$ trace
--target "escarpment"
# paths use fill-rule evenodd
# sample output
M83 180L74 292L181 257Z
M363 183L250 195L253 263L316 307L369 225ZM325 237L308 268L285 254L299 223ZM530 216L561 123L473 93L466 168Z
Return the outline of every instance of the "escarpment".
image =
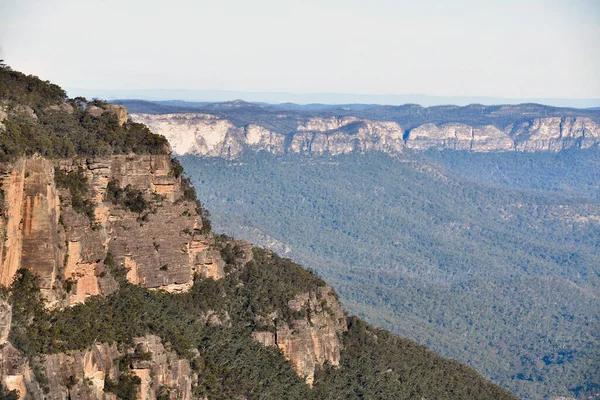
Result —
M175 399L192 399L192 386L194 382L194 376L188 360L180 358L171 350L165 347L160 338L149 335L144 337L136 338L134 345L130 348L119 350L117 344L96 343L90 349L47 355L39 367L45 372L47 380L43 382L44 390L37 379L30 363L10 343L0 350L2 363L3 383L8 390L17 390L21 398L73 399L112 399L117 398L112 388L119 379L123 369L127 368L133 381L138 382L137 399L155 399L160 395Z
M226 264L211 232L206 227L194 195L190 197L188 183L179 176L169 155L124 155L101 158L81 158L70 160L50 160L39 157L25 158L3 166L2 184L4 217L0 221L5 239L1 248L0 269L3 286L10 286L20 268L29 270L39 277L40 288L48 307L57 309L83 303L91 296L107 296L119 289L115 269L124 268L126 281L151 289L177 293L189 292L197 276L219 280L225 276ZM315 369L326 362L333 365L339 364L341 345L339 334L345 330L345 317L339 303L327 287L316 292L299 294L288 306L298 317L280 325L270 335L278 337L273 342L292 363L299 376L312 383ZM119 357L123 356L112 344L96 342L92 349L49 355L41 367L49 381L46 387L48 398L112 398L104 392L107 378L115 380ZM189 371L189 362L174 355L154 357L165 352L154 339L153 360L131 370L140 380L139 388L140 398L154 399L164 385L175 398L189 398L194 375ZM2 353L0 361L4 366L0 371L4 385L10 390L18 390L26 398L37 398L42 388L26 358L9 343ZM3 338L6 343L10 327L10 305L6 302L1 317ZM240 252L242 265L253 259L249 244ZM207 324L221 324L219 317L208 313L205 320ZM155 371L168 369L171 374L172 364L177 366L175 378ZM261 339L261 331L255 337L267 346L272 343ZM135 338L136 342L145 343L143 338ZM275 311L273 318L280 319Z
M40 288L48 308L59 309L83 303L92 296L107 296L119 289L119 273L130 283L154 290L183 294L189 292L197 279L221 280L228 274L222 248L236 246L236 258L226 259L230 263L235 261L240 269L254 258L250 245L220 238L218 242L208 228L193 194L190 198L188 182L178 175L170 155L124 155L103 158L64 160L50 160L38 157L20 159L14 163L3 165L2 186L4 197L2 227L5 238L2 253L0 270L4 286L9 286L20 269L27 269L39 277ZM262 326L274 326L271 332L257 331L254 338L265 345L277 345L291 362L297 374L311 384L317 367L326 363L337 366L340 359L341 344L340 335L346 328L345 314L331 289L327 286L298 294L285 305L295 315L287 320L275 309L268 317L257 317ZM37 398L44 385L48 398L112 398L104 392L108 379L115 379L119 358L125 354L110 343L94 342L91 349L63 352L46 356L40 367L49 383L42 385L26 357L9 343L0 356L2 382L10 390L17 390L26 398ZM134 342L152 347L152 360L132 364L131 373L139 378L138 388L141 398L154 399L163 386L176 398L188 398L197 373L190 372L189 362L173 353L166 354L160 340L139 337ZM232 325L227 312L213 312L209 310L201 318L206 325ZM5 343L9 336L11 311L8 303L2 304L0 326Z
M18 391L21 398L113 398L119 391L134 390L139 398L205 398L191 392L203 367L191 371L190 361L200 356L191 343L199 331L220 327L228 330L247 323L279 327L283 354L303 382L311 382L318 365L339 363L341 346L339 334L345 330L346 320L336 296L319 287L323 281L310 279L296 291L289 283L279 288L277 299L256 293L287 280L283 268L279 279L264 275L273 282L266 286L245 272L245 265L277 267L278 257L261 253L261 262L256 261L251 245L213 234L206 213L179 164L171 158L168 143L142 126L129 121L126 108L97 101L69 100L59 88L2 68L0 76L12 75L12 100L2 102L2 161L0 165L0 230L4 239L0 243L0 285L13 288L8 298L0 300L0 340L4 345L0 357L0 378L5 389ZM20 85L41 86L50 94L33 104ZM201 285L221 287L224 293L197 304ZM127 306L128 317L116 309L142 293L154 300L140 303L138 309ZM256 309L249 316L237 307L255 295L267 301L252 299ZM29 131L45 139L28 148L21 137ZM172 333L172 326L187 318L182 330L193 327L195 334ZM172 321L158 327L144 315L157 312L156 318ZM85 310L96 307L93 320L87 319ZM302 268L286 263L299 275ZM173 307L171 312L161 312L161 306ZM82 323L73 325L72 318L83 318ZM135 291L134 286L148 289L153 292ZM53 328L64 323L68 328Z
M374 120L349 116L345 117L306 117L281 115L281 124L276 120L262 126L258 123L234 123L227 114L132 114L133 119L146 124L155 132L168 138L177 154L197 154L201 156L235 158L244 151L266 151L276 154L291 153L332 156L357 152L377 151L392 154L399 154L406 150L424 151L430 149L466 150L475 152L514 151L526 152L539 151L555 152L573 148L582 149L600 146L600 125L589 117L568 116L562 117L544 117L521 119L502 127L491 124L478 124L470 125L462 122L424 123L406 130L399 122Z
M342 345L339 339L342 333L346 331L345 315L331 288L327 286L320 288L316 292L300 294L290 302L289 306L294 312L304 314L303 318L295 319L289 323L274 324L272 331L253 331L254 338L266 346L276 346L282 350L285 356L293 362L295 370L300 376L305 377L308 384L312 385L314 381L314 374L317 367L326 363L337 367L340 362L340 354Z
M0 80L0 268L0 397L12 399L214 399L287 398L294 399L349 398L342 390L360 397L403 398L514 398L508 392L483 379L471 368L444 360L408 341L402 345L377 348L379 333L361 321L346 316L333 289L311 271L269 251L212 232L208 215L180 164L170 156L170 146L164 138L128 118L127 109L97 100L69 99L60 87L0 65ZM235 156L243 147L238 139L273 152L276 148L342 153L359 149L392 149L403 144L403 135L394 124L341 118L307 121L296 139L279 136L258 124L241 128L219 118L203 117L203 127L213 132L199 142L204 151ZM367 369L355 367L364 361L361 351L389 355L370 358ZM390 370L393 376L380 388L380 371ZM354 131L357 140L348 144L345 134ZM374 348L361 348L365 342Z
M356 151L365 151L374 150L394 153L401 152L404 146L403 132L397 123L384 122L361 121L354 118L335 119L337 118L321 119L315 118L297 126L297 133L285 135L256 124L251 124L239 127L227 120L208 114L167 114L163 115L139 114L132 114L133 119L147 124L153 131L168 138L177 154L193 153L206 156L219 157L236 157L247 149L258 151L267 151L275 154L294 153L322 155L334 155L345 154Z
M1 250L0 275L4 286L10 285L18 268L28 268L40 277L44 294L50 304L65 305L84 301L88 296L111 293L116 285L105 271L114 265L125 265L129 270L127 277L131 282L150 288L174 291L187 291L196 272L217 278L223 275L223 263L218 253L209 249L210 235L203 230L202 218L198 215L195 198L186 195L181 176L175 176L170 157L166 155L132 155L92 159L50 160L39 157L20 159L13 165L3 165L2 181L4 218L1 222L5 240ZM108 193L106 188L125 192L124 197L133 197L115 201L114 194Z

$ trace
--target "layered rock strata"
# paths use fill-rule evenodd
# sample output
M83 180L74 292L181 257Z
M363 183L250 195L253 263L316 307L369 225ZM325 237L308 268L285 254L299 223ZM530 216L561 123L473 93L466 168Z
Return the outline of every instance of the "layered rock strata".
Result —
M3 166L0 180L2 192L0 227L5 239L0 242L0 284L9 287L19 268L28 268L40 277L41 289L49 307L66 307L83 302L90 296L111 294L118 286L110 268L126 267L128 281L151 289L184 292L190 289L196 274L215 279L225 277L225 265L212 233L205 233L194 200L186 198L182 178L175 175L170 155L123 155L97 159L49 160L39 157L25 158ZM91 349L48 355L38 362L49 381L44 394L29 362L8 340L11 326L10 302L0 298L0 378L6 389L17 390L23 399L114 399L114 395L104 391L107 379L115 379L118 373L118 358L124 355L113 345L97 342ZM268 346L278 346L292 363L298 374L312 384L316 367L325 363L336 365L340 362L341 334L346 330L346 317L331 287L324 287L298 296L288 304L297 317L289 323L269 322L277 327L272 331L255 333L255 339ZM187 361L179 358L155 336L135 339L142 352L153 354L151 361L135 361L129 369L140 378L139 399L155 399L160 390L174 399L190 399L196 376ZM91 217L74 209L73 192L57 183L57 175L73 173L86 178L88 188L84 198L92 204L93 213ZM109 199L109 185L115 187L130 188L142 194L147 206L142 212L135 212ZM252 246L245 242L235 242L241 250L243 264L252 259ZM208 313L204 323L211 325L229 324L228 319Z
M138 398L142 400L156 399L157 393L168 394L169 398L187 400L192 399L192 386L197 376L193 373L188 360L179 358L175 353L167 348L158 337L150 335L135 339L135 348L120 353L115 343L111 345L99 343L87 350L47 355L44 360L42 366L48 380L45 394L36 379L31 364L9 343L0 350L0 363L2 374L2 382L8 390L17 390L21 399L38 399L43 398L55 400L61 399L82 400L92 399L103 400L116 399L116 395L104 390L108 379L116 382L120 373L119 366L119 358L128 353L132 354L135 349L149 355L148 359L131 361L130 370L132 374L140 378Z
M0 247L0 284L9 286L18 268L29 268L41 278L42 291L51 306L78 303L93 295L108 294L116 288L114 280L105 270L109 267L103 262L110 253L114 264L128 267L127 278L132 282L146 287L171 291L186 291L191 286L195 272L215 278L222 277L224 264L218 251L210 248L211 235L202 233L202 221L195 210L196 202L185 199L180 178L174 176L169 155L133 155L129 156L116 156L104 159L84 159L55 161L38 158L23 159L9 166L5 166L0 181L2 185L4 218L0 219L0 226L5 238ZM55 167L66 173L73 172L83 173L88 183L88 197L94 208L94 219L73 210L69 191L55 184ZM143 194L150 207L139 214L106 199L106 189L111 179L123 188L129 186ZM64 290L66 281L70 282L70 291Z
M342 346L340 339L341 335L347 328L345 315L340 304L329 286L325 286L316 292L299 295L288 304L293 311L306 313L305 318L297 319L290 324L284 323L276 324L273 331L259 331L253 333L254 338L266 346L276 346L281 349L286 357L291 360L297 373L306 380L310 386L314 381L314 375L316 367L325 363L335 366L339 365Z
M279 129L253 124L239 126L224 117L208 114L131 114L132 119L146 124L156 133L164 135L169 140L176 154L196 154L201 156L235 158L245 150L269 152L275 154L293 153L319 155L337 155L355 152L379 151L390 154L397 154L407 149L421 151L431 149L442 149L465 150L477 152L508 151L544 151L555 152L572 148L586 149L600 146L600 125L587 117L556 117L536 118L512 124L502 129L492 125L472 126L463 123L425 124L406 131L397 122L373 121L351 117L297 118L295 127L290 131L286 124Z

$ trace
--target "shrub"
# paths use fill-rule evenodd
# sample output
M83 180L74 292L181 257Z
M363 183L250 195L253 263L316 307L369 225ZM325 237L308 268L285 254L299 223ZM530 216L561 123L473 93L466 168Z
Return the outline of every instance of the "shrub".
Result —
M76 212L87 216L92 224L95 223L94 206L93 202L85 198L88 192L88 181L81 168L75 171L66 172L57 167L54 175L56 186L59 188L67 189L69 191L71 199L71 206Z

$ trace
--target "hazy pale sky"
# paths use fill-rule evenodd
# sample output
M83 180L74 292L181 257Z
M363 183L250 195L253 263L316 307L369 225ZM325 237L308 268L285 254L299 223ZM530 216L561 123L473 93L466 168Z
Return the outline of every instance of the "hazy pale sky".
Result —
M600 0L431 0L417 1L389 0L304 0L300 1L272 0L130 0L0 0L0 57L15 69L34 74L68 88L109 89L146 89L155 88L208 90L277 91L303 93L328 92L378 94L420 94L458 96L600 98Z

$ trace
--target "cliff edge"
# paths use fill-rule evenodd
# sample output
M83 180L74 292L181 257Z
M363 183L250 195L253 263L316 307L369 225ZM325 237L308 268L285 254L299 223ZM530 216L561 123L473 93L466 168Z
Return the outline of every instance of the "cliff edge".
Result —
M128 118L126 109L97 100L69 99L60 87L0 66L0 99L2 106L0 133L0 227L4 240L0 242L0 397L10 399L223 399L281 398L302 399L379 397L384 398L515 398L509 393L481 377L472 368L440 358L427 349L346 316L333 289L311 271L273 253L213 232L207 214L179 163L171 158L167 140Z

